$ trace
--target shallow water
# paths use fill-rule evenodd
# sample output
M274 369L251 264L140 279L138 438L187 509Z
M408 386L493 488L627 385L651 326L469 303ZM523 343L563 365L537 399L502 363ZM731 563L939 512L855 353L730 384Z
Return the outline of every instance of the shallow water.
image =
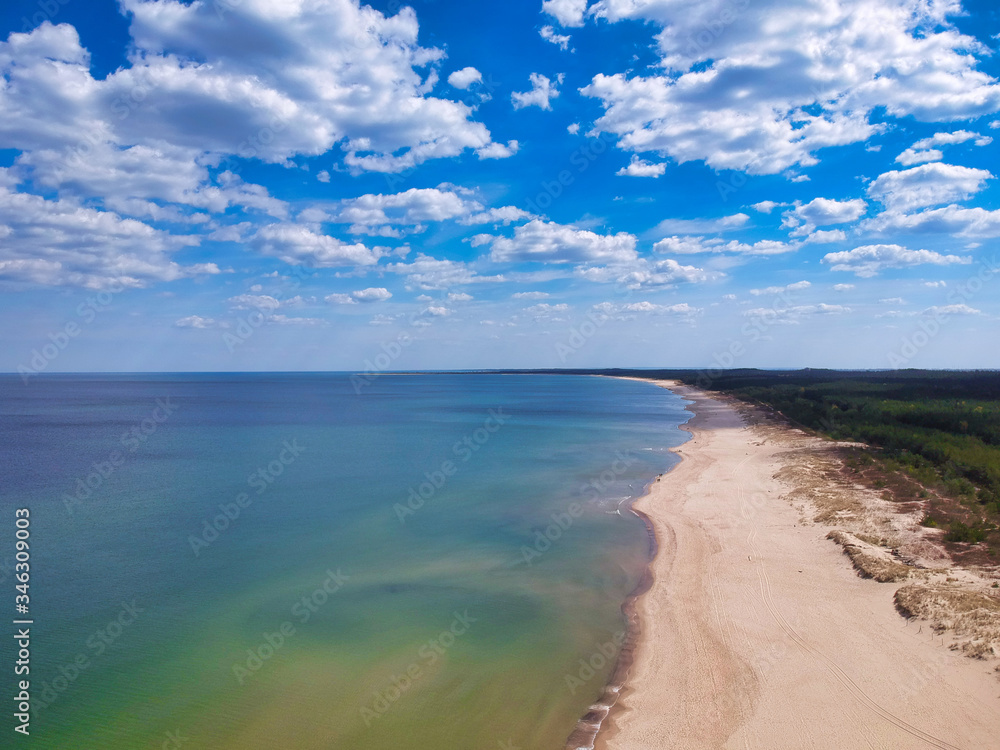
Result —
M618 506L677 461L668 450L688 437L676 427L689 416L678 397L650 384L590 377L467 375L380 376L356 395L347 375L246 375L50 376L22 384L19 378L0 378L0 429L6 490L0 502L0 529L13 530L14 507L32 510L32 745L47 748L158 748L179 735L185 748L304 749L560 748L609 676L623 623L620 605L636 585L647 562L648 540L643 522ZM2 568L0 586L13 588L12 576ZM11 664L10 643L4 643L3 664Z

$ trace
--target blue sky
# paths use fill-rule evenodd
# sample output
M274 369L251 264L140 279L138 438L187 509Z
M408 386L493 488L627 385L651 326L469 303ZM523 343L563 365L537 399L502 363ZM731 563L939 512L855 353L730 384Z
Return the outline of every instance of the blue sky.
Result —
M365 6L349 0L122 0L12 0L0 12L0 368L8 371L331 370L557 366L1000 367L1000 207L995 175L1000 134L1000 14L992 4L929 0L554 0L510 3L380 2Z

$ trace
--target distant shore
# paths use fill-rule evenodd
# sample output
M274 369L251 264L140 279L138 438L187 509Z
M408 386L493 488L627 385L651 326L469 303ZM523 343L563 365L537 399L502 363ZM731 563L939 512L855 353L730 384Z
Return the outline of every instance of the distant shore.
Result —
M650 381L692 401L691 440L676 450L682 462L660 478L633 506L651 525L657 550L644 591L626 607L634 610L633 637L603 703L614 703L596 739L596 750L627 750L747 748L978 748L995 746L1000 733L1000 685L992 662L970 659L948 648L929 625L903 619L893 605L894 586L859 577L840 548L826 538L830 526L815 522L805 506L786 499L792 488L782 470L808 474L810 450L818 455L821 441L795 430L770 425L766 430L748 426L735 406L673 381ZM606 707L595 705L598 721Z

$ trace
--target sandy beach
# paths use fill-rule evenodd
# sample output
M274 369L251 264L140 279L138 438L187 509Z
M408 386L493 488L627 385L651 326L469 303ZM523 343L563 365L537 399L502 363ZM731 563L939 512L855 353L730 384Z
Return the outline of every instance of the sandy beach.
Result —
M823 749L880 748L1000 748L1000 683L994 661L971 659L954 649L924 621L905 619L895 608L893 596L902 583L882 583L860 577L841 548L825 537L832 527L815 522L789 499L789 483L778 476L792 454L808 449L813 438L789 429L764 431L747 425L733 406L672 382L656 382L693 401L692 440L677 450L683 461L656 483L634 508L649 517L658 541L651 588L636 603L640 634L625 687L595 745L602 750L753 748Z

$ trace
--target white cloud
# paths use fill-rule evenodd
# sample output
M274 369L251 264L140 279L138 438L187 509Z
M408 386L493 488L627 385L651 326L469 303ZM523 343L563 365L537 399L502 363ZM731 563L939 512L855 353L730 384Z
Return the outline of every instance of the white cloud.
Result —
M579 133L580 127L579 123L572 123L567 126L567 132L571 134L571 135L575 135Z
M918 151L911 148L907 148L896 157L895 161L905 166L911 166L928 162L939 161L943 158L943 152L936 149L930 149Z
M485 126L470 119L475 114L468 104L428 95L444 52L419 46L416 14L408 7L390 18L354 0L330 0L285 4L256 0L225 4L123 0L134 47L127 65L98 80L90 75L89 58L72 26L44 24L29 35L14 35L0 46L0 73L11 82L0 93L0 107L5 113L0 135L7 144L23 150L64 149L90 140L123 148L161 143L202 153L240 156L281 164L295 155L316 156L340 146L346 165L355 170L398 171L431 159L459 155L463 150L485 148L492 141Z
M933 281L929 282L924 282L924 286L930 288L943 288L947 286L946 282L942 281Z
M555 18L562 26L575 27L582 26L584 15L587 9L588 0L542 0L542 12L546 13Z
M491 259L495 262L532 261L549 263L630 261L638 257L635 250L636 240L634 235L623 232L612 235L599 235L591 231L539 220L535 220L516 228L512 238L494 237L491 242Z
M473 300L473 296L467 293L461 292L455 292L447 294L447 300L450 302L465 302Z
M246 183L228 170L211 180L207 166L199 160L199 151L161 143L123 148L107 142L88 143L86 154L68 146L60 149L41 149L23 153L16 160L16 169L39 185L57 190L61 197L77 197L84 199L99 195L106 208L129 215L184 222L199 215L173 207L165 207L154 201L219 213L234 205L264 212L281 219L287 216L287 204L271 197L263 186Z
M438 222L465 216L483 210L483 206L478 202L462 196L452 190L437 188L412 188L401 193L391 194L367 194L341 201L329 211L316 216L303 213L300 218L308 220L321 220L351 224L349 232L357 234L394 235L383 230L388 227L397 226L405 227L407 231L419 231L422 222Z
M928 138L922 139L914 143L912 147L917 150L921 150L935 147L941 145L947 145L958 144L973 140L977 146L984 146L992 143L992 137L964 130L960 130L952 132L939 132Z
M750 244L745 243L734 240L727 242L719 238L708 238L700 236L670 236L655 243L653 248L654 252L664 254L669 253L678 254L727 253L750 255L772 255L793 252L799 249L800 244L769 240L763 240Z
M453 72L449 75L447 81L452 87L463 90L467 90L472 84L482 81L482 73L475 68L470 66Z
M768 200L765 200L752 205L752 207L759 212L766 214L770 214L774 208L786 205L785 203L780 203Z
M852 312L851 308L839 305L832 305L824 303L813 305L792 306L787 308L756 308L743 311L742 316L760 319L769 323L798 324L802 318L819 316L836 315L846 314Z
M551 314L564 312L569 309L569 305L565 303L553 304L541 303L524 309L524 312L536 316L546 316Z
M711 219L666 219L660 222L651 230L649 234L705 234L732 231L743 228L749 219L748 214L738 213Z
M816 198L805 204L796 203L794 208L783 213L782 227L792 229L791 236L801 236L810 234L819 226L826 226L853 222L860 218L867 210L867 203L861 199L856 199L841 201L823 198Z
M534 291L532 292L520 292L512 294L512 299L527 299L534 300L545 299L551 296L547 293Z
M967 256L944 255L928 250L912 250L896 244L878 244L861 246L849 251L830 253L824 256L823 262L831 264L832 270L852 272L863 278L873 277L885 269L910 267L923 264L947 265L954 264L971 264L971 258Z
M687 303L678 303L670 305L663 305L646 301L634 302L636 303L618 304L611 302L605 302L594 305L593 309L605 315L621 320L627 320L635 318L639 314L676 317L691 323L697 315L703 312L702 308L695 307Z
M489 224L500 224L507 225L511 223L534 218L533 214L513 206L494 207L459 219L458 223L466 225ZM479 235L479 237L486 237L488 242L489 235ZM481 243L475 242L474 246Z
M541 38L557 46L564 51L568 50L572 38L568 35L561 35L556 33L552 26L543 26L539 31Z
M710 234L714 232L729 232L743 228L750 219L746 214L740 213L727 216L721 216L715 219L665 219L650 230L650 234Z
M983 189L986 180L992 178L991 173L985 170L941 163L931 163L901 171L890 171L882 174L869 185L867 191L869 196L885 205L889 212L906 212L915 209L938 205L966 199Z
M976 69L978 55L988 54L987 48L971 36L961 34L948 20L962 11L958 2L925 2L921 0L765 0L744 5L718 0L684 4L675 0L600 0L587 12L611 22L629 19L655 22L663 73L632 76L622 73L596 76L582 93L599 99L606 110L595 126L620 137L621 148L639 153L659 150L680 162L703 160L716 169L737 169L757 174L771 174L816 163L815 152L821 148L863 141L886 128L868 118L880 108L891 118L914 117L928 122L977 117L1000 109L1000 88L990 76Z
M508 158L516 154L519 150L520 146L518 140L511 140L505 145L496 141L482 148L475 150L479 159L499 159Z
M392 297L392 295L386 288L380 287L373 287L352 292L351 296L358 301L364 303L368 303L384 301Z
M618 170L615 175L622 176L647 177L659 177L663 175L666 169L666 163L652 163L644 161L634 154L630 161L629 165Z
M170 281L190 276L220 273L214 263L201 263L184 266L169 259L169 254L185 247L199 244L197 238L185 235L173 235L133 219L122 218L118 214L86 207L72 200L47 200L40 196L10 191L0 183L0 225L3 242L0 246L0 277L44 285L63 285L102 289L118 286L141 287L156 281Z
M761 289L751 289L750 293L755 296L775 294L779 294L791 291L800 291L810 287L812 283L805 281L798 282L784 286L773 286Z
M358 304L358 301L349 294L339 293L335 293L328 295L324 298L327 303L339 305L351 305Z
M851 290L855 288L855 284L842 283L838 283L833 286L834 291L847 291Z
M912 214L890 211L884 212L862 223L862 228L868 232L885 234L912 233L943 233L961 237L993 237L1000 236L1000 209L988 210L980 207L966 208L955 205L950 205L945 207L927 210Z
M709 271L698 267L683 265L673 259L651 260L639 258L631 262L576 269L575 274L581 278L596 283L615 283L629 290L672 288L681 283L703 283L716 280L723 276L721 272Z
M544 110L551 109L550 100L558 97L559 95L556 85L561 83L563 79L563 73L557 76L555 85L547 76L536 73L530 73L529 78L532 88L526 92L513 92L512 97L512 102L515 110L530 106L537 106Z
M969 315L974 316L983 315L982 311L971 307L965 304L953 304L944 306L932 306L922 311L922 314L931 315L937 317L949 315Z
M195 315L193 315L177 320L174 325L179 328L186 328L205 329L210 328L216 325L216 321L211 318Z
M413 287L425 290L448 289L463 285L475 283L495 283L504 281L503 275L483 276L477 273L464 262L445 259L437 259L421 253L412 262L390 264L385 267L387 271L407 276L408 284Z
M268 225L259 229L251 239L251 245L260 253L276 257L292 265L303 265L311 267L367 266L376 264L383 253L376 249L371 249L360 243L349 244L332 237L318 233L307 227L296 224L285 223Z
M944 152L934 147L962 143L972 140L976 146L985 146L992 142L992 137L964 130L959 130L952 132L939 132L930 137L919 140L896 157L896 161L906 166L941 160Z
M845 231L838 229L836 230L820 230L814 231L807 235L802 241L802 245L813 244L827 244L846 240L847 236Z
M317 173L317 180L323 183L330 183L330 176L329 171L323 170Z
M271 312L281 307L281 302L275 297L268 295L242 294L230 298L226 301L235 309L241 310L252 309Z

